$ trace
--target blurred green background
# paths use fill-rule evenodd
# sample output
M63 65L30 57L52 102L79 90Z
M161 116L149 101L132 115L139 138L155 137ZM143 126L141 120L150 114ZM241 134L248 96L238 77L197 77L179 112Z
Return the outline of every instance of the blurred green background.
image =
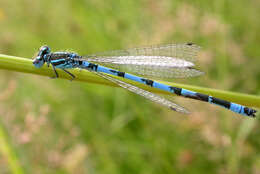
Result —
M113 174L120 173L219 173L260 173L260 130L259 119L248 119L221 108L204 103L175 97L175 101L193 112L188 116L173 112L122 89L88 83L72 82L65 80L52 80L46 77L0 70L0 148L6 142L11 153L0 153L0 174L19 173L109 173ZM215 1L199 0L188 1L174 0L79 0L75 1L69 0L58 1L46 0L37 1L27 0L0 0L0 53L31 58L41 45L47 44L54 50L72 50L82 55L96 52L155 44L194 42L202 47L198 60L199 69L207 73L202 77L182 80L176 78L177 82L258 95L260 94L260 19L260 0L219 0Z

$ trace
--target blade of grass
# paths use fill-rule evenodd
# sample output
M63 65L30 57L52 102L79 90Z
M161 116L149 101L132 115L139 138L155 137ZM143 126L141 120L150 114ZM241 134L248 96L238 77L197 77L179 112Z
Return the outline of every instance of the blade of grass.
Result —
M173 86L184 88L216 97L243 105L260 108L260 96L245 94L238 93L227 91L215 89L201 87L169 82L162 82L164 83ZM32 63L32 59L18 57L0 54L0 69L4 69L12 71L28 73L52 77L55 75L51 67L47 67L46 65L39 69L35 68ZM97 76L93 73L87 71L76 69L72 69L74 70L69 70L77 77L74 81L81 81L101 84L105 85L114 86L116 85L102 78ZM145 85L130 81L125 79L125 81L152 92L166 94L170 94L166 92L158 89L149 87ZM66 73L60 70L57 70L61 78L66 79L72 79Z
M3 126L0 121L0 154L2 153L5 158L7 159L9 166L9 167L13 174L21 174L25 173L19 162L19 160L14 149L11 144L9 140L8 141L8 136Z
M229 173L239 173L239 169L240 165L238 164L242 163L242 161L241 159L243 151L240 150L244 148L245 148L247 142L246 141L249 135L250 135L257 123L254 120L250 119L246 119L245 121L244 119L240 126L238 132L237 130L237 135L232 144L233 145L229 147L230 149L230 154L227 154L228 156L227 164Z

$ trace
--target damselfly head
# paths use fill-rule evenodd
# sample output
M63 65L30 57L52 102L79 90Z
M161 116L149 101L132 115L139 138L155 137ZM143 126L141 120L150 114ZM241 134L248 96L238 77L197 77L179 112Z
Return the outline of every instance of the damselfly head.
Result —
M37 68L39 68L43 66L43 65L46 61L45 57L46 57L45 55L50 53L51 51L49 47L47 46L42 46L39 50L39 51L33 62L34 66Z

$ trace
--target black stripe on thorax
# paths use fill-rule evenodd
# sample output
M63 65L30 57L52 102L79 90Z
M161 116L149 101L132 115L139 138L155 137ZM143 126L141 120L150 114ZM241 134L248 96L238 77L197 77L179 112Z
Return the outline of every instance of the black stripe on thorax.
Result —
M52 65L55 66L63 64L64 64L68 61L62 60L61 60L57 62L51 62Z

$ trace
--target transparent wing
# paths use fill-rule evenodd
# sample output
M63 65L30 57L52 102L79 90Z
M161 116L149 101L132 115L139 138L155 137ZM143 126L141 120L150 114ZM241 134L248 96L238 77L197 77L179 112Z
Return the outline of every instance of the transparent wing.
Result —
M124 50L119 50L109 51L101 53L97 53L89 56L99 57L99 58L103 57L105 58L123 56L151 56L164 57L168 57L181 59L186 60L190 62L194 62L200 49L200 47L194 44L190 43L186 43L182 44L176 44L156 45L151 46L136 48L132 48Z
M135 86L117 79L110 76L102 73L94 72L95 73L100 76L122 87L132 92L142 96L156 103L160 104L169 108L172 110L183 113L188 114L189 112L184 108L164 98L160 96Z
M109 67L139 75L151 77L167 79L174 78L182 78L201 75L202 73L194 68L194 62L199 51L199 47L193 44L170 44L168 45L162 45L154 46L139 48L135 48L124 50L110 51L102 53L98 53L94 55L85 56L84 59L91 62L103 65Z

